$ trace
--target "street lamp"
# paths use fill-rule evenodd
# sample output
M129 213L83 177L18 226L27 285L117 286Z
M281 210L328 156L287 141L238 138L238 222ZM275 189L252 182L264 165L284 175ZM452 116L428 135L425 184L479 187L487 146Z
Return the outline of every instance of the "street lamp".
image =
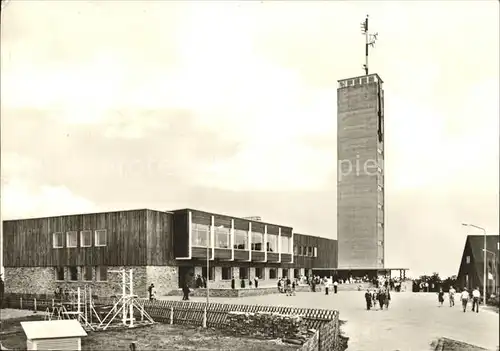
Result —
M491 272L491 273L493 277L493 292L496 296L496 284L497 272L495 267L495 276L493 276L493 272ZM496 257L496 253L488 250L486 249L484 249L481 251L492 254L493 256L493 262L496 268L497 266Z
M486 253L487 243L486 230L483 228L472 224L462 223L463 226L473 227L474 228L479 229L483 231L484 241L484 245L483 243L484 248L483 253L484 251L483 264L483 305L487 304L486 303L486 299L487 293L486 288L487 290L487 284L486 279L487 281L487 276L486 269L487 271L486 262Z

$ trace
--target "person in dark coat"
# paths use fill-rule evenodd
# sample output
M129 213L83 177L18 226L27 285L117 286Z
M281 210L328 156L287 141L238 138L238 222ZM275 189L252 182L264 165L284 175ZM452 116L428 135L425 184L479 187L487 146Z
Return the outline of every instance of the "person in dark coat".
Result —
M187 283L185 283L183 288L182 289L183 292L183 296L182 300L189 300L189 297L190 289Z
M439 292L438 293L438 297L439 307L441 307L443 305L444 301L444 293L442 289L440 288Z
M153 291L154 285L152 282L148 288L148 293L150 302L151 301L153 300Z
M235 289L235 280L234 275L231 280L231 289Z
M203 282L203 288L205 288L206 290L207 286L207 278L205 277L202 278Z
M259 288L258 287L259 280L257 276L254 278L254 279L255 288Z
M385 298L384 302L386 309L388 309L391 298L390 291L388 290L386 290Z
M203 281L200 275L197 275L196 282L196 288L201 288L203 285Z
M384 290L382 289L380 289L378 296L378 300L380 308L381 311L383 308L386 296L386 294Z
M372 295L369 289L368 288L365 294L366 306L367 310L371 310L370 309L372 305Z

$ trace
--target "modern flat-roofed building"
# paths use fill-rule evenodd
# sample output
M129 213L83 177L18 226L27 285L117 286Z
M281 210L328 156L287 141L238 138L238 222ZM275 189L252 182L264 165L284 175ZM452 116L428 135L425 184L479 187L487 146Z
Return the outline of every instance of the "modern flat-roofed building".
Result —
M7 293L53 293L56 288L74 288L90 285L98 296L108 296L121 293L121 276L112 271L133 268L135 290L138 294L145 295L148 284L154 283L158 294L162 295L180 287L185 283L192 284L196 274L207 276L207 251L209 263L208 275L211 288L230 288L233 275L238 282L259 277L261 286L274 286L279 276L297 277L301 275L311 275L313 269L337 268L337 244L335 240L293 233L293 227L190 209L185 209L166 212L146 209L3 221L5 281Z
M337 117L338 121L337 142L338 165L337 194L337 223L338 261L339 269L384 269L384 114L384 100L383 81L376 73L364 76L345 79L338 81L337 100Z

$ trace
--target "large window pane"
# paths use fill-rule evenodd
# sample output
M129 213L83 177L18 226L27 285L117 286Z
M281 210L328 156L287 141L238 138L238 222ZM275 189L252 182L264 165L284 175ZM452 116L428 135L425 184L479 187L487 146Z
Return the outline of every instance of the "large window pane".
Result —
M209 233L209 226L207 225L193 223L192 226L192 246L205 247L207 246L208 239Z
M282 236L281 239L281 252L284 253L288 254L292 253L291 242L291 237Z
M222 275L221 279L224 280L230 280L232 279L231 272L231 268L229 267L222 267Z
M263 245L264 239L264 234L262 233L256 232L252 232L252 250L257 251L264 251Z
M234 245L234 249L236 249L243 250L248 249L248 232L244 230L239 230L237 229L233 232L235 232Z
M278 252L278 237L277 235L269 234L267 236L267 251L270 252Z
M230 232L229 228L216 228L215 235L215 247L218 248L230 248Z

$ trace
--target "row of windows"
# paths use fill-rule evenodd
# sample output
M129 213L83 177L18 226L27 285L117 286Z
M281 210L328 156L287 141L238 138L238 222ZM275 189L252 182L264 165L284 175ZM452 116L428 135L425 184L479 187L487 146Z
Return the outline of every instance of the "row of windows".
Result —
M95 230L94 232L91 230L76 231L70 231L65 233L61 232L57 232L53 233L53 248L62 248L91 247L94 243L94 246L99 247L107 245L107 232L105 228L100 230Z
M255 269L255 276L251 277L249 275L249 267L239 267L237 276L235 273L234 278L243 279L253 279L257 276L260 281L266 279L265 273L265 269L257 267ZM233 272L234 272L232 267L222 267L222 273L221 280L231 280L233 277ZM278 279L277 268L269 268L269 279ZM214 280L215 272L215 267L211 267L209 280ZM288 277L289 273L289 269L282 269L282 277ZM206 277L206 267L203 267L202 272L203 276Z
M93 281L95 277L95 281L107 281L107 266L65 266L63 267L55 267L55 277L56 281Z
M191 242L193 246L204 247L211 245L210 226L207 225L192 223L192 235ZM213 244L215 248L229 249L231 246L231 237L230 228L215 228ZM237 250L249 250L249 232L244 230L234 229L234 241L233 248ZM252 232L251 235L251 250L256 251L264 251L264 233ZM265 246L267 252L278 252L279 236L274 234L267 234L267 242ZM291 254L293 245L291 237L285 236L281 236L281 252Z
M302 256L317 257L317 247L307 246L297 246L299 247L295 247L295 251L294 254L298 256Z

